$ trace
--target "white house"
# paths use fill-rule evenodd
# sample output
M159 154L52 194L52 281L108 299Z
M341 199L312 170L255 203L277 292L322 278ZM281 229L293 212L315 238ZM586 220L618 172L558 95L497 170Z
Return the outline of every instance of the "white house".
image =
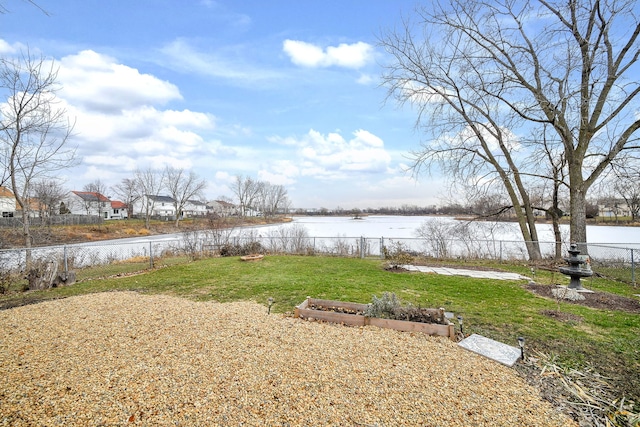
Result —
M111 210L108 213L108 217L103 217L106 219L124 219L128 218L128 211L127 206L125 203L115 200L117 201L110 201L110 206Z
M174 199L168 196L152 195L146 195L140 198L134 205L134 212L135 212L143 216L147 214L147 207L149 210L148 214L152 217L175 218L175 212Z
M197 217L206 216L207 212L207 207L206 203L200 201L194 200L188 200L185 205L182 211L182 218L189 217Z
M610 199L602 202L598 205L599 213L600 216L610 218L622 216L623 217L631 216L632 210L625 200L621 199Z
M175 204L175 199L169 196L163 195L146 195L134 204L134 211L143 216L147 214L147 207L149 207L149 216L156 217L176 219ZM195 200L188 200L180 213L180 218L206 216L207 212L207 207L205 203Z
M16 201L14 195L8 188L4 187L0 187L0 211L3 217L14 217L16 210Z
M128 217L126 206L123 202L111 200L105 196L97 192L71 191L65 204L71 214L84 215L99 216L106 220L113 219L123 219Z
M237 215L238 214L238 210L237 206L231 203L221 200L214 200L207 203L207 210L209 214L218 215L224 217L228 216Z

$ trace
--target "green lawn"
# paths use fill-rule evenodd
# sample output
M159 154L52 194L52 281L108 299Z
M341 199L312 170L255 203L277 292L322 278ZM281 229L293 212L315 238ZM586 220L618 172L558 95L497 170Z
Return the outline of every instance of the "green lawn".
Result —
M102 291L133 290L148 293L165 293L201 301L212 300L221 302L249 300L265 305L271 296L275 301L272 311L290 312L308 296L365 303L370 302L373 295L380 296L384 291L394 292L404 301L424 307L442 307L464 317L465 333L477 333L517 346L517 336L525 337L528 348L554 355L565 365L579 367L590 365L614 381L622 394L640 401L640 315L616 311L598 310L562 302L561 311L581 316L583 321L563 324L540 313L544 310L557 310L557 301L538 297L523 288L523 283L417 273L401 273L385 271L383 261L332 257L268 256L259 262L241 262L238 257L216 258L170 266L128 277L86 280L71 286L24 294L0 297L0 302L12 298L57 298ZM631 286L601 279L592 279L584 284L589 287L630 296L640 292ZM536 272L536 280L540 283L560 282L566 279L561 275L545 271ZM500 264L499 268L531 275L529 266Z

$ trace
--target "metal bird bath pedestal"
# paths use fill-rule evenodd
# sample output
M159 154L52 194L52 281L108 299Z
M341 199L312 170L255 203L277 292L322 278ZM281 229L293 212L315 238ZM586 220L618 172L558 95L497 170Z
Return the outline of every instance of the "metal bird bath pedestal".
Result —
M560 267L559 271L563 274L570 276L571 279L568 288L578 290L584 290L581 284L581 277L589 277L593 275L593 271L591 269L588 255L580 255L580 251L577 249L577 245L573 243L568 251L570 256L563 259L568 263L568 267Z

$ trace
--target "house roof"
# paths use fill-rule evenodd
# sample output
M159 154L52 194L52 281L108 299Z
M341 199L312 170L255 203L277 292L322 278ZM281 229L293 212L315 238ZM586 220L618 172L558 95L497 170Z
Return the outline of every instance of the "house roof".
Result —
M222 207L227 208L235 208L235 205L231 203L221 200L215 200L214 203L216 203Z
M3 197L14 198L14 195L8 188L0 186L0 197Z
M195 206L206 206L206 203L196 200L188 200L187 202L192 205Z
M95 192L72 191L72 194L73 193L85 201L92 202L111 202L108 198L101 194L97 192Z
M148 198L154 200L155 202L159 202L174 203L175 201L172 197L168 196L154 195L147 195Z
M114 209L123 209L127 208L127 205L121 201L117 201L117 200L115 201L111 201L111 208Z

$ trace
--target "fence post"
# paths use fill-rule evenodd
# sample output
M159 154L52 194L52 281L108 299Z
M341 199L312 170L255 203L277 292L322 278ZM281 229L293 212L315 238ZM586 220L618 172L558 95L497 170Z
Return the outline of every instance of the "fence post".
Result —
M68 277L68 262L67 245L63 246L63 253L64 269L64 273L65 277Z
M503 260L503 243L501 239L499 242L499 259L501 263Z
M149 253L150 265L150 269L153 269L153 256L152 247L152 243L150 240L149 245Z
M635 275L635 271L634 254L634 250L635 249L631 248L631 277L632 283L634 287L636 286Z
M380 258L382 259L386 258L384 256L384 237L381 237L380 242Z
M363 259L364 259L364 236L361 236L360 239L360 258Z

